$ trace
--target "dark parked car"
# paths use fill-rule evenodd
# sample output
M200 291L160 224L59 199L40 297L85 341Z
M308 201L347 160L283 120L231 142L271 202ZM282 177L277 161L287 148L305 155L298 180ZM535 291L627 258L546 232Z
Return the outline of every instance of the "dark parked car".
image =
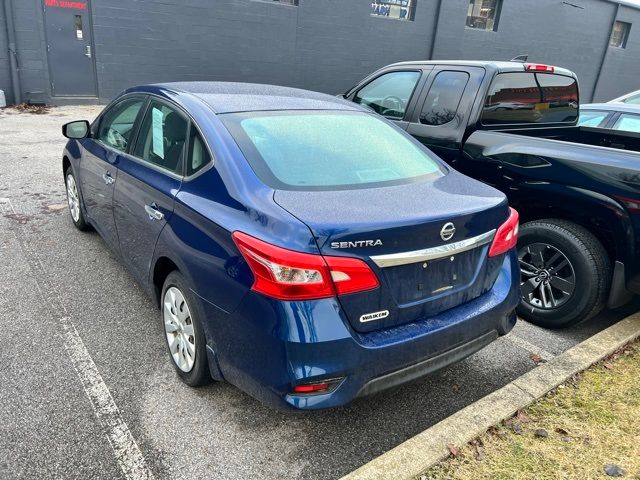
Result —
M579 94L576 76L568 70L552 66L511 62L431 61L393 64L377 71L348 91L343 97L371 108L394 122L463 173L492 185L504 192L520 214L522 223L518 246L522 278L522 300L517 312L531 322L550 327L564 327L592 317L606 305L612 308L623 304L640 292L640 154L639 134L577 126Z
M357 397L409 381L473 353L513 328L518 300L517 215L501 192L457 173L409 135L367 109L327 95L282 87L204 82L145 86L128 90L105 109L92 125L84 121L68 123L62 130L69 139L62 162L72 220L80 230L93 226L160 306L169 352L179 376L190 385L199 385L211 379L225 379L261 400L280 407L311 409L339 406Z
M603 103L605 104L584 104L580 106L580 115L578 125L586 127L594 127L610 129L625 132L640 133L640 105Z

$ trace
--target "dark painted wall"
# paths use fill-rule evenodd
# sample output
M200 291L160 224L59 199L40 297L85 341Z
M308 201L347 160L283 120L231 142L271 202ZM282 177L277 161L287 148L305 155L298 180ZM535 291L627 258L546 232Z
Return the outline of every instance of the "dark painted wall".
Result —
M98 90L101 100L107 101L129 85L175 80L236 80L297 86L331 93L341 92L378 67L397 61L430 58L438 0L418 0L414 22L370 17L370 0L301 0L298 8L265 0L92 0L92 10ZM568 5L561 0L504 0L497 33L465 28L468 0L443 0L434 54L435 59L484 59L507 60L518 54L529 53L531 61L556 64L577 71L581 84L583 101L591 101L600 64L604 61L604 67L596 93L596 100L607 99L640 87L640 10L620 6L618 18L633 24L626 50L607 47L617 4L606 0L573 0L582 9ZM23 93L42 91L50 95L41 0L13 0ZM4 19L0 16L0 87L11 97Z
M621 6L618 13L618 20L632 23L627 43L626 48L609 47L603 66L602 72L595 95L595 101L606 101L631 91L640 89L640 11L632 8Z
M4 9L1 1L0 3L0 90L4 91L7 103L11 103L13 96L13 92L11 86L11 82L9 66L8 45L6 35Z
M299 7L258 0L217 0L213 9L209 0L189 0L178 7L157 2L132 2L128 0L112 0L108 2L93 2L94 32L100 96L109 98L128 85L171 80L236 80L297 86L327 92L342 92L372 70L395 61L428 57L434 22L434 1L423 0L413 23L370 17L369 2L355 0L302 0ZM145 22L138 20L144 15Z
M521 54L528 54L531 62L552 64L564 67L577 73L582 91L582 101L590 101L600 63L608 45L616 4L598 0L584 0L568 2L585 8L577 8L557 0L515 1L504 0L497 32L466 28L464 22L469 0L444 0L440 27L433 58L451 58L507 60ZM623 85L611 89L621 88L622 92L635 88L631 84ZM636 20L640 28L640 11L635 10ZM640 64L636 64L636 75L640 75Z

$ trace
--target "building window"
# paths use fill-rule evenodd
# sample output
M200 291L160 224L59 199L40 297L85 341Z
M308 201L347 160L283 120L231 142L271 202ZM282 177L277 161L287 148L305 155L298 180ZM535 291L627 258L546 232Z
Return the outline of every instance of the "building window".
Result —
M613 28L610 39L609 45L614 47L625 48L631 25L630 23L616 21Z
M493 31L497 30L501 7L502 5L502 0L470 0L466 25L467 27L476 29Z
M414 20L415 6L416 0L373 0L371 4L371 15L378 17L385 17L402 20Z

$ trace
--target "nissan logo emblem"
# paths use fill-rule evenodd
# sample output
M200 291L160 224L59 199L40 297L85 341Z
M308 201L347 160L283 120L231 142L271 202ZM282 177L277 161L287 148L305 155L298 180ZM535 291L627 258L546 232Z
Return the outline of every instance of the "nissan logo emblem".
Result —
M440 235L443 241L447 241L449 240L455 235L456 229L453 223L449 222L442 227L442 228L440 232Z

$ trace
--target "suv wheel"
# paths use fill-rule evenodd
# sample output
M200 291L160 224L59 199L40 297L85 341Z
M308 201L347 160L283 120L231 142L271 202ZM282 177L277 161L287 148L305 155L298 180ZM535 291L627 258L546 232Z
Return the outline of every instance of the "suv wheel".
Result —
M611 263L606 251L597 238L586 229L571 222L555 219L545 219L524 224L521 228L518 243L518 255L521 271L521 301L517 311L518 315L530 322L544 327L555 328L567 327L588 319L600 312L604 307L611 280Z

